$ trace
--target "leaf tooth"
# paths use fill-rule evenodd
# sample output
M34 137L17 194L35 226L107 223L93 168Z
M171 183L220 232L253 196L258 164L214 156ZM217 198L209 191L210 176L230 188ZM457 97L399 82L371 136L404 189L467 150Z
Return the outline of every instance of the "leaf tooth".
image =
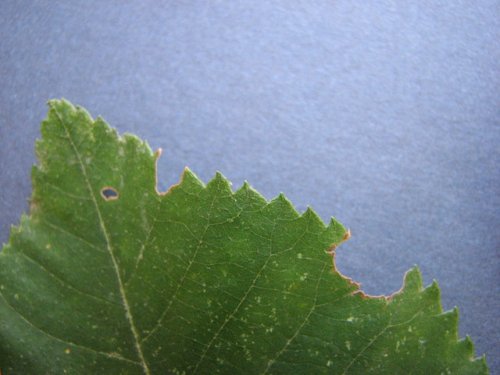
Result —
M253 190L251 186L250 185L247 180L245 180L241 187L236 190L235 193L235 194L246 193L251 192L249 191Z
M414 266L414 267L407 271L404 276L403 288L402 289L403 293L408 294L416 294L422 291L423 287L422 276L418 268L419 267Z
M478 367L477 372L486 375L490 373L489 370L486 360L486 356L484 353L481 357L475 358L472 360Z
M38 160L38 164L36 165L40 168L39 169L43 170L46 168L45 163L46 158L44 155L43 143L42 139L37 139L35 142L35 149L36 159ZM44 126L44 122L42 122L42 129Z
M421 297L423 301L424 301L426 305L425 310L431 313L442 313L443 310L441 304L440 300L440 296L441 292L437 282L434 280L431 284L421 291Z
M468 335L466 337L457 341L454 350L454 358L462 358L466 360L470 361L470 373L475 373L488 374L488 368L486 363L486 359L485 355L478 358L475 357L475 350L474 345L472 341Z
M342 232L345 238L343 239L346 240L350 238L350 231L345 228L335 217L331 217L328 224L326 228L326 230L336 232L334 233Z
M447 332L450 334L451 332L451 334L455 333L457 324L458 324L459 313L458 306L457 308L456 306L451 309L444 311L437 315L435 316L439 319L443 319L442 325L443 327L447 327L452 326L454 330Z
M437 281L433 279L432 283L423 290L424 293L434 294L437 299L440 299L440 289Z
M103 137L107 137L110 144L117 143L118 150L123 147L128 147L129 150L135 150L138 152L142 152L152 157L154 154L148 142L139 138L139 137L134 134L125 132L124 134L120 135L116 128L112 127L102 116L98 116L92 123L92 132L95 139L101 141ZM92 121L92 119L89 114L89 120ZM78 106L77 110L81 108Z
M217 181L224 182L228 183L229 185L229 182L225 177L220 171L216 171L216 172L213 179Z
M205 186L201 180L186 166L183 171L179 182L170 186L167 191L163 192L155 191L161 196L165 196L179 188L181 188L185 191L192 194L198 194L201 190L205 189ZM155 154L158 155L158 150Z
M301 216L292 204L286 197L283 193L281 193L274 198L267 204L266 209L272 212L278 218L286 220L290 220L295 219Z
M263 206L268 204L267 200L255 189L246 181L245 181L241 187L234 193L235 197L240 201L247 202L259 206Z
M139 153L144 152L146 155L153 156L154 154L148 142L141 140L140 138L133 134L128 133L124 133L121 137L115 128L111 127L105 121L104 123L109 130L110 130L117 142L123 142L126 147L130 150L134 150Z
M182 174L181 179L180 185L194 187L192 186L199 188L197 189L201 189L205 188L205 186L202 181L198 178L196 174L193 172L187 167L185 167Z
M437 321L440 328L444 333L442 334L450 340L458 340L458 326L459 312L457 307L454 307L453 309L442 312L434 317Z
M99 117L93 122L92 131L95 139L101 140L101 137L109 137L112 141L118 142L120 138L116 129L111 127L102 117ZM137 137L130 134L125 133L123 136L123 140L128 141L129 138L135 138L136 142L139 141Z
M325 224L323 221L315 211L314 211L309 205L301 216L309 223L309 226L313 226L318 231L324 231L326 228ZM313 231L313 228L309 228L312 229Z
M332 254L339 245L350 238L350 231L348 230L339 222L333 217L331 217L329 222L327 226L325 227L323 232L324 242L328 244L328 249L324 250L331 254Z
M456 347L457 354L465 357L472 360L474 357L474 346L472 341L469 336L470 335L466 335L466 337L462 339L458 340Z
M92 125L94 121L92 117L88 111L84 108L78 105L77 105L73 107L75 109L76 113L83 117L86 123L88 123ZM62 101L66 103L68 105L72 106L72 104L65 99L63 97Z
M9 239L7 243L2 244L2 250L0 251L0 255L4 254L8 254L13 251L14 251L15 247L13 246L18 239L18 238L23 232L27 230L27 226L29 226L30 222L30 217L26 213L22 213L19 225L10 225L10 232Z
M214 192L218 194L225 194L232 195L233 193L231 189L231 183L223 176L221 172L217 171L214 177L207 183L206 188L209 191Z

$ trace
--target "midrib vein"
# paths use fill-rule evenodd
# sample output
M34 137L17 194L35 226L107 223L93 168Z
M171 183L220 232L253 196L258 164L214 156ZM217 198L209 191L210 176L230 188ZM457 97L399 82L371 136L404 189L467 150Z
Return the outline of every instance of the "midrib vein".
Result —
M79 152L71 136L71 135L57 110L54 110L62 127L64 128L65 132L77 159L92 201L94 205L98 217L101 230L105 238L106 243L106 247L110 255L117 280L119 286L120 294L125 311L126 317L129 323L131 331L133 335L136 349L144 372L146 375L150 375L151 373L144 357L140 343L139 335L135 325L126 294L119 270L118 264L115 257L108 232L102 216L102 214L88 177L86 169Z

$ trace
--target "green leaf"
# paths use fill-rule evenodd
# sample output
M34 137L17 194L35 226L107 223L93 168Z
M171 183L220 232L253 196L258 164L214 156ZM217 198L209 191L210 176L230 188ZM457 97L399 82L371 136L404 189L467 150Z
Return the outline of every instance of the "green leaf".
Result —
M33 191L30 216L22 216L20 227L12 229L10 240L0 255L0 366L4 374L400 374L487 374L485 358L474 359L471 339L457 340L457 310L442 312L437 284L423 288L419 271L412 268L405 276L403 289L389 297L370 297L363 294L358 285L335 270L335 247L349 236L345 228L334 219L326 226L310 208L300 215L282 194L269 203L246 183L234 193L224 176L217 174L206 186L186 168L179 183L165 193L156 192L156 154L143 142L131 135L120 136L101 119L93 120L86 111L65 101L51 101L47 119L42 124L42 139L35 145L40 164L32 169Z

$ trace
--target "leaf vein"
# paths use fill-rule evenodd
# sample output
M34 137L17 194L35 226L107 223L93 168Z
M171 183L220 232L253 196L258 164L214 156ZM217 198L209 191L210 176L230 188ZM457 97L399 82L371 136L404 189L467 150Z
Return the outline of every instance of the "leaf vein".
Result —
M124 361L136 365L141 365L141 363L127 358L121 355L116 353L112 353L104 352L79 344L68 341L53 335L43 329L39 327L33 323L8 302L4 295L0 291L0 296L7 306L13 311L27 324L33 329L40 332L51 339L70 346L84 350L92 352L99 355L105 356L111 359L116 360Z
M54 229L70 236L76 239L97 251L101 252L102 253L106 253L106 249L102 249L81 237L73 233L68 231L57 225L50 222L45 219L39 221L42 223Z
M287 341L281 350L277 352L274 358L270 359L267 364L267 366L262 374L263 375L267 374L269 370L279 357L286 351L289 346L295 339L309 320L310 317L317 306L316 306L319 288L320 282L321 284L322 277L327 266L325 262L317 282L315 290L315 294L313 302L311 307L308 313L302 322L291 337Z
M166 315L170 309L174 301L177 300L177 295L179 291L183 285L188 274L195 260L203 242L203 240L207 232L210 225L210 219L217 196L215 195L208 210L207 223L201 236L199 240L195 250L185 269L184 273L179 282L176 289L173 294L167 306L160 316L155 325L149 332L148 334L141 339L141 343L146 341L160 328L163 321Z
M21 251L18 252L30 262L38 266L53 278L59 283L66 288L70 289L80 294L99 301L109 304L113 305L118 306L118 304L100 297L96 296L92 294L81 290L73 285L67 281L58 276L48 269L41 263L33 258L29 256L25 253Z
M150 375L150 371L143 354L139 339L139 335L135 326L133 318L121 277L118 264L114 254L109 235L93 190L84 164L80 154L74 142L68 129L57 110L55 108L55 114L66 133L68 139L77 159L84 179L91 198L93 202L102 232L106 241L106 246L112 261L113 266L119 287L120 293L124 307L126 317L130 326L131 331L133 335L135 345L143 370L146 375Z

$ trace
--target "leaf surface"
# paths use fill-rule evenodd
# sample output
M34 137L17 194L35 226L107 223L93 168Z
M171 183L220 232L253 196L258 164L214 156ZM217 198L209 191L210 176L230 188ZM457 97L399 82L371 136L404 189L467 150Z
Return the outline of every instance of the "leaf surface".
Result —
M398 374L487 374L485 358L474 359L471 339L457 340L457 310L442 312L437 284L423 288L418 269L407 272L402 289L390 297L370 297L363 294L358 285L336 271L334 261L335 247L349 236L345 228L333 218L326 226L310 208L300 215L282 194L269 203L246 183L234 193L226 179L218 173L206 186L186 168L179 183L165 193L156 192L156 154L143 142L131 135L121 137L100 118L93 120L86 111L65 101L50 101L48 118L42 123L42 137L36 146L39 165L32 170L33 188L30 216L23 216L0 255L0 366L4 374Z

